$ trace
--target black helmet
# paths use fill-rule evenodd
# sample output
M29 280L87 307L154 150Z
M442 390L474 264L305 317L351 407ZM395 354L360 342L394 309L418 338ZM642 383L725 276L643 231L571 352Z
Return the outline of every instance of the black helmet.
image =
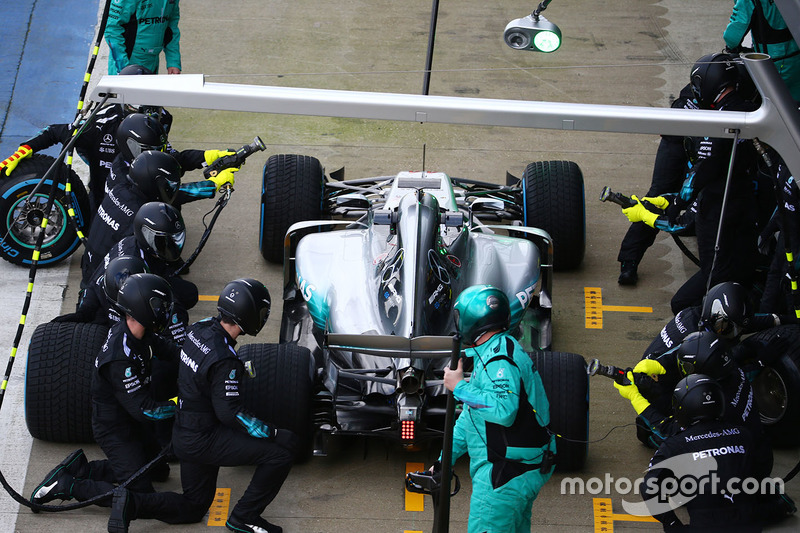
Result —
M497 329L505 330L509 327L510 313L510 307L508 299L504 292L490 285L475 285L465 289L457 298L454 305L454 313L455 325L464 343L469 346L474 346L479 337L485 332Z
M712 331L727 339L735 339L741 335L749 316L749 308L747 302L747 294L743 286L734 282L723 282L712 287L703 299L700 321L701 328Z
M155 331L161 331L169 322L173 308L173 297L171 288L167 281L161 277L151 273L138 273L130 276L120 287L117 299L117 305L120 310L129 315L146 328Z
M716 379L720 378L729 372L732 367L732 360L728 344L725 340L720 338L713 331L703 331L690 333L683 341L677 350L679 366L684 375L694 374L696 373L708 375Z
M118 75L152 75L153 73L151 70L141 65L136 64L132 64L125 67L119 71Z
M116 142L121 154L127 162L131 162L142 152L148 150L157 150L162 151L166 149L167 135L162 125L156 117L140 113L132 113L121 122L116 133Z
M103 277L103 289L108 301L115 305L118 295L119 289L129 276L139 273L148 273L149 269L143 260L137 257L131 256L119 256L110 260L105 270Z
M161 202L150 202L145 204L139 209L134 218L134 235L139 246L150 254L168 262L179 260L185 241L185 226L180 212L171 205Z
M222 316L232 321L240 327L243 333L254 336L262 329L268 318L271 305L271 299L268 289L258 280L242 278L229 282L221 292L218 301L217 308Z
M182 172L181 166L173 156L167 153L153 150L147 150L138 155L131 164L128 175L129 179L142 193L148 200L165 202L171 204L175 197L180 186L180 179Z
M721 386L712 378L703 374L691 374L678 382L673 393L673 411L677 420L684 428L702 420L712 420L721 418L724 412L724 396Z
M715 103L723 91L730 86L736 85L739 78L739 72L731 57L723 53L715 53L706 55L697 60L692 69L690 79L692 93L700 108L713 109Z

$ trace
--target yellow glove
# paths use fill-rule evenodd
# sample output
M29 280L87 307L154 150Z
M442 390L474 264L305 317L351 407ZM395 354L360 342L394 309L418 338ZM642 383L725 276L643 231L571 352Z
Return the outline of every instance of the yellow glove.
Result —
M652 377L656 375L661 375L666 373L666 370L660 362L654 359L643 359L634 366L633 371L635 373L640 373L648 375Z
M637 414L641 414L650 404L641 394L634 383L634 378L632 370L627 372L627 377L631 384L629 385L621 385L615 381L614 385L617 389L622 397L629 400Z
M232 155L236 153L231 151L215 150L206 150L204 153L205 163L208 165L212 164L213 162L222 157L228 155Z
M210 181L214 182L218 190L227 185L233 186L234 182L234 173L241 169L233 167L220 171L216 176L207 178Z
M654 206L659 209L664 210L668 208L671 202L666 198L662 196L656 197L643 197L641 201L646 201Z
M643 222L649 226L654 227L655 222L658 217L658 215L647 210L634 194L630 197L637 202L635 205L629 208L622 209L622 213L627 217L630 222Z
M5 173L8 177L16 167L21 159L28 157L30 157L33 152L29 145L21 145L16 152L0 163L0 174L4 168L5 169Z

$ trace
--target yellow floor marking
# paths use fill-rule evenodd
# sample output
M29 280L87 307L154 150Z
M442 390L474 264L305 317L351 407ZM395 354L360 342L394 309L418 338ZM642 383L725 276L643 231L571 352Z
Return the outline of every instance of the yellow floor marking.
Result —
M220 526L224 527L229 513L229 509L231 490L230 488L217 488L213 502L209 510L209 516L207 526Z
M218 295L199 295L198 297L199 301L217 301L219 297Z
M602 289L599 287L584 287L585 305L585 327L588 329L602 329L603 325L603 312L626 312L653 313L652 307L603 305L602 300Z
M424 508L424 495L410 492L406 488L405 493L405 511L423 512ZM424 464L420 463L406 462L406 473L420 471L424 470Z
M613 513L611 498L593 498L594 522L595 526L594 529L595 533L613 533L615 521L637 522L658 523L656 519L650 516L639 516Z

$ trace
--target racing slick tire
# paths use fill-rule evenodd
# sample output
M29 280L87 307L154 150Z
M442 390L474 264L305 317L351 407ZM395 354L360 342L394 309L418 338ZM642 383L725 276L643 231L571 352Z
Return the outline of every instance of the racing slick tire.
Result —
M296 462L304 462L312 456L312 405L313 385L311 376L312 358L309 350L296 344L265 344L255 343L242 346L238 351L239 358L244 361L250 361L255 374L252 378L248 377L240 381L243 402L247 410L263 421L278 428L289 429L298 436L298 447Z
M588 449L589 403L589 384L586 363L583 357L575 353L553 352L532 352L530 355L541 377L548 398L550 409L550 430L556 434L556 470L560 472L578 471L585 465Z
M586 241L584 182L582 172L576 163L569 161L541 161L528 164L522 177L524 225L543 229L549 233L553 240L554 252L554 269L560 271L578 268L583 261Z
M108 335L108 327L100 324L67 322L49 322L38 326L32 335L28 350L25 389L25 416L28 429L32 437L46 441L68 443L89 443L94 442L91 421L91 382L96 357Z
M756 405L760 412L762 423L774 446L779 447L795 447L800 445L800 325L788 325L768 329L754 334L741 342L757 357L759 370L751 379Z
M303 221L320 219L322 215L322 204L324 181L323 167L318 159L308 156L288 154L271 155L264 166L262 187L259 247L262 255L268 262L280 264L284 261L284 239L286 232L292 224Z
M54 161L53 157L41 154L34 154L29 158L22 159L10 176L0 175L0 257L13 264L30 265L53 181L49 177L35 194L31 205L26 205L29 196ZM89 217L89 199L86 189L77 174L70 169L68 177L73 191L67 195L64 182L58 185L53 204L47 217L48 223L37 265L53 265L65 259L82 243L68 215L69 207L74 208L76 220L85 234ZM67 169L63 163L56 171L61 177Z

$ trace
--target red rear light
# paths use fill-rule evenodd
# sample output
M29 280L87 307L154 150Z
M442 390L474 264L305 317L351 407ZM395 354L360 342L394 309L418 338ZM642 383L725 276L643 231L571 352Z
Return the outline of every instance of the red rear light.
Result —
M401 440L414 440L415 434L415 425L414 421L410 420L405 420L401 422Z

